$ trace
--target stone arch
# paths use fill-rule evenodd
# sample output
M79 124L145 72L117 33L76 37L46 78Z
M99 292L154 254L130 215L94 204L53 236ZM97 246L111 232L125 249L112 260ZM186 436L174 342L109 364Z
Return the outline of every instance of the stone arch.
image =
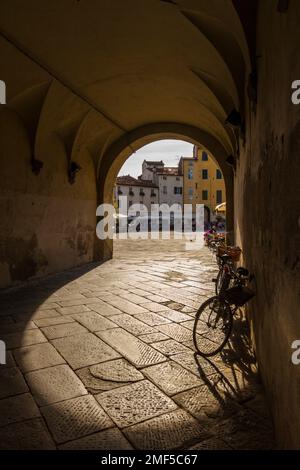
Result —
M226 163L226 159L228 155L222 144L209 134L200 128L181 123L152 123L133 130L124 135L117 140L108 148L103 157L99 168L98 179L98 204L112 202L112 197L113 187L117 176L120 169L129 156L142 147L157 140L172 139L184 140L195 145L203 145L215 159L223 172L226 190L227 212L227 222L228 242L232 244L234 237L234 201L233 174L232 170ZM112 240L104 242L97 240L95 244L95 259L109 259L112 255Z

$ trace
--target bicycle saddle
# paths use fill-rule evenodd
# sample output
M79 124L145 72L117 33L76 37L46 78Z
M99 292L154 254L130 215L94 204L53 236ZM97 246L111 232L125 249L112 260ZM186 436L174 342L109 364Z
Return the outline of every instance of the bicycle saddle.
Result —
M238 267L240 268L237 268L237 274L239 274L241 276L245 276L245 277L249 276L249 272L248 269L242 267Z

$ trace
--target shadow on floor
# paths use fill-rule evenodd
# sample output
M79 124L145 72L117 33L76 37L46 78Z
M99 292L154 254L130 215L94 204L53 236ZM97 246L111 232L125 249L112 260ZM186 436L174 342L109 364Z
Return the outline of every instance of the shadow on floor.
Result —
M234 325L230 340L219 354L209 359L201 356L195 351L194 356L199 373L209 392L210 400L215 406L203 413L203 424L210 427L216 436L234 449L275 449L275 443L271 418L257 367L255 355L252 348L250 337L249 325L241 311L234 319Z
M179 409L171 413L152 419L152 429L146 422L139 425L139 433L132 438L130 427L124 430L125 440L123 434L115 428L96 434L94 440L89 436L76 443L76 448L115 449L128 448L128 442L134 442L138 448L151 449L167 449L171 448L188 449L265 449L274 448L272 428L257 370L254 355L251 350L247 324L241 315L236 318L230 342L219 355L210 360L194 354L199 374L203 382L200 386L171 397L179 405ZM40 306L46 301L55 302L54 294L100 265L93 263L29 283L24 286L0 292L0 333L6 332L19 321L20 330L15 332L20 345L26 326ZM21 448L40 449L51 449L56 447L39 413L33 419L26 419L20 423L14 422L13 413L12 417L4 413L0 419L0 428L5 429L5 434L1 438L0 448L15 448L17 440L21 441ZM19 375L11 376L12 393L0 394L0 398L21 395L27 393L28 389L23 377ZM16 369L12 355L8 355L9 364L0 370L0 389L7 391L9 375L6 371ZM65 417L72 426L76 426L79 415L75 410ZM27 416L25 401L22 405L22 415ZM192 423L186 411L195 418ZM104 439L104 433L110 436L106 442ZM8 320L9 316L15 320L11 324ZM76 292L76 285L69 292ZM28 408L33 407L30 401Z
M28 309L28 315L32 314L42 304L53 294L66 285L102 265L104 262L93 262L64 271L60 273L56 273L30 280L23 284L19 284L15 286L3 289L0 289L0 316L10 315L11 308L13 303L13 310L15 311L19 309L20 312L26 308Z

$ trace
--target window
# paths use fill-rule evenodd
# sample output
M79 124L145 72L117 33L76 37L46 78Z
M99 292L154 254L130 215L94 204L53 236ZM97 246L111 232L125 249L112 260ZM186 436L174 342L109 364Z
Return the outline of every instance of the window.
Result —
M132 187L129 187L129 195L134 196L134 191L133 193Z
M197 191L198 187L198 183L195 183L195 188Z
M208 161L208 156L207 152L203 151L202 154L202 161Z
M188 194L189 196L193 196L193 188L189 188L188 190Z
M188 179L191 180L193 179L193 169L191 168L189 168L188 173Z
M140 204L143 204L143 201L140 201Z
M129 207L132 206L132 201L129 201L128 204Z
M174 187L174 194L178 194L181 195L182 193L182 187Z
M222 203L222 190L217 190L216 193L216 200L217 204L218 204Z
M202 172L202 179L208 179L208 169L203 169Z
M207 190L203 190L202 193L202 200L208 200L208 191Z
M163 194L167 194L167 186L163 186Z
M176 181L180 181L180 177L176 177Z
M222 179L222 173L220 169L216 169L216 179Z
M166 180L168 178L165 176L163 176L163 180Z

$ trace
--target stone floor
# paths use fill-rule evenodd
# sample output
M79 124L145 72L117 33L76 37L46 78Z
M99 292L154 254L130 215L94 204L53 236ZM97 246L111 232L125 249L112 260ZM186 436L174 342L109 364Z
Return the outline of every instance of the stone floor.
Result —
M205 248L198 250L187 250L183 241L129 241L115 242L115 259L100 265L89 265L31 283L24 287L3 292L0 297L0 339L5 341L8 349L7 366L0 366L0 449L267 449L274 448L272 427L248 338L247 325L242 316L236 320L231 342L223 352L209 361L194 354L192 339L193 319L198 305L213 293L211 278L215 275L216 266L211 253Z

